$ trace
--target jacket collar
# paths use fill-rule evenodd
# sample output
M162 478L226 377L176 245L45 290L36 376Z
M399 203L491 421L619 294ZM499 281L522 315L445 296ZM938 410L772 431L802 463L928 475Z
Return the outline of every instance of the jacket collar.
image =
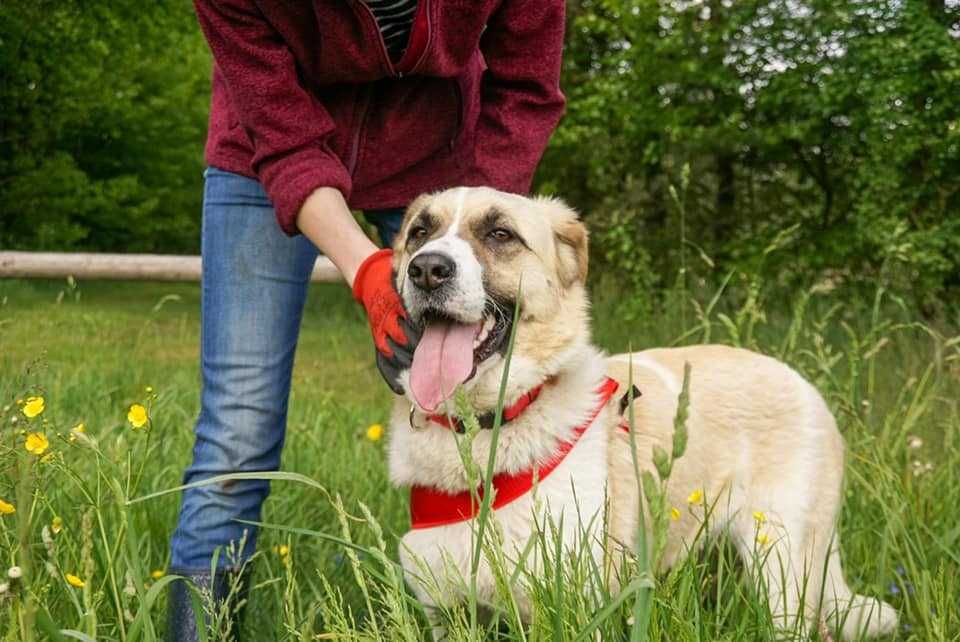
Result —
M617 381L607 377L597 391L599 401L585 423L575 428L569 441L560 442L552 458L546 463L513 474L501 473L493 478L491 484L495 492L490 508L497 510L519 498L531 490L536 482L545 479L565 458L596 418L618 388ZM463 522L474 518L479 512L479 502L483 496L483 486L477 489L476 497L469 491L453 494L431 487L412 486L410 500L411 528L423 529ZM521 411L532 402L526 402Z

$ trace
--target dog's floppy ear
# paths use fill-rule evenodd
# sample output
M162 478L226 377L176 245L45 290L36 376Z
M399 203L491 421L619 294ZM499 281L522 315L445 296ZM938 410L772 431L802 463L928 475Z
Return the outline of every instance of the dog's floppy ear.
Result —
M551 217L556 244L558 273L563 287L569 287L575 283L585 284L588 267L588 235L586 227L578 220L575 212L565 204L558 200L552 199L546 202L551 211Z

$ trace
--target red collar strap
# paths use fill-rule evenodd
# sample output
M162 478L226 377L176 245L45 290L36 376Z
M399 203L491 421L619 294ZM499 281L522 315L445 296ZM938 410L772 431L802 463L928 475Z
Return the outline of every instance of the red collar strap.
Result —
M523 395L512 405L504 408L501 426L520 416L539 396L545 384L541 383ZM439 414L432 414L427 416L428 420L461 434L465 432L464 426L458 418ZM481 429L492 429L495 421L495 413L487 413L477 417Z
M571 440L560 443L557 451L549 462L514 474L500 473L493 478L492 483L495 493L491 508L497 511L532 490L535 480L542 481L562 462L580 438L591 425L618 388L618 382L608 377L603 382L597 392L600 396L599 403L584 424L575 428ZM411 528L422 529L457 523L473 519L479 512L479 505L469 491L454 494L450 494L435 488L420 486L412 486L410 498ZM478 497L483 498L483 487L478 489Z

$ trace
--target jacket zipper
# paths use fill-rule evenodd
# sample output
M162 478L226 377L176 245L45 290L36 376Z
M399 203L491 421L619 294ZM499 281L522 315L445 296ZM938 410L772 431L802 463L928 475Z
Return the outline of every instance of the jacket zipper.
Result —
M375 16L368 6L360 0L354 0L353 5L355 6L359 5L360 9L369 19L373 24L377 36L376 40L381 54L381 59L391 76L398 76L396 70L387 52L386 47Z
M372 90L372 86L368 85L363 88L363 94L354 132L348 161L348 172L352 179L358 160L360 144L360 139L364 128L366 116L369 108Z
M360 10L366 15L373 24L377 35L377 42L380 52L382 60L391 76L402 78L405 72L397 71L388 53L375 16L368 6L360 0L354 0L353 5L360 5ZM430 42L432 35L432 24L429 0L421 0L424 4L423 10L425 13L427 24L427 41L423 51L418 59L407 73L408 75L415 72L423 62L429 50Z
M432 33L431 9L429 0L421 0L424 4L423 10L425 11L427 34L426 43L422 52L418 59L408 72L410 74L414 73L424 61L430 48ZM402 73L397 75L402 78Z
M356 128L352 139L351 148L348 160L348 171L352 179L358 161L361 136L363 132L366 116L369 109L372 90L372 86L368 85L364 87L364 93L358 115ZM373 24L377 36L376 39L382 60L391 76L402 78L403 73L396 70L386 49L385 43L373 13L367 5L359 0L355 0L351 3L355 7L359 5L360 11L366 15ZM426 57L432 35L432 30L429 0L422 0L425 5L423 9L426 13L427 27L427 43L420 57L411 69L410 73L416 70ZM458 118L462 120L462 113Z
M464 119L463 116L463 112L465 108L465 100L458 81L453 78L453 92L457 102L457 122L454 137L450 139L448 146L451 152L456 149L456 144L462 133Z
M363 95L359 109L347 164L347 169L352 179L358 162L360 144L366 117L369 107L372 90L372 85L368 84L363 87ZM373 25L376 35L376 39L381 55L381 60L385 63L390 75L396 75L394 67L389 59L384 42L374 15L366 4L359 0L354 0L350 3L356 13L359 12L366 16Z

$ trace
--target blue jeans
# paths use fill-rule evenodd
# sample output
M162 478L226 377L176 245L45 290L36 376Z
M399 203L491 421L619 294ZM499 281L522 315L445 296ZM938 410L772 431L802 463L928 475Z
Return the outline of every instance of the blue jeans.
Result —
M311 272L319 251L305 236L287 237L276 223L273 207L257 181L210 167L205 174L202 231L201 367L203 383L192 463L185 473L185 484L228 473L278 470L284 438L294 354ZM214 549L239 542L247 530L246 545L230 560L223 549L220 558L222 567L235 566L254 553L256 530L235 520L260 521L262 503L270 492L267 480L236 480L184 490L177 528L172 538L171 570L182 574L209 571ZM391 242L402 221L403 209L366 212L377 228L385 245Z

